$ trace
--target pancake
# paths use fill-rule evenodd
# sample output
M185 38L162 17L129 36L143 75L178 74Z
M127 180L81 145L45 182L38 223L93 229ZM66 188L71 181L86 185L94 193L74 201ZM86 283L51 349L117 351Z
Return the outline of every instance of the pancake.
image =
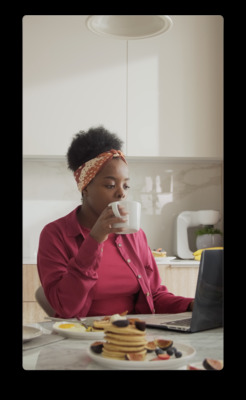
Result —
M129 343L141 343L145 344L147 343L145 339L145 337L142 337L138 335L136 336L131 335L131 336L117 334L117 338L115 334L106 332L105 339L106 340L110 343L119 343L123 345Z
M135 325L129 325L125 327L120 327L116 326L113 324L107 324L109 325L105 326L104 331L106 333L110 333L124 335L143 336L145 336L145 331L140 331L142 330L137 329Z
M140 330L136 325L132 323L127 326L118 326L114 323L109 323L104 329L105 334L104 339L107 341L103 343L102 356L112 358L123 360L128 358L126 356L130 354L136 354L140 355L144 358L147 351L146 351L145 347L147 343L145 335L145 326L144 330Z
M111 350L112 351L106 351L108 350L104 349L102 355L104 357L108 358L112 358L122 360L126 360L126 353L124 352L115 352ZM138 351L138 354L140 354L144 357L146 353L146 350L142 350L144 351ZM128 350L127 354L131 353ZM134 354L136 353L135 351Z
M93 323L92 330L95 331L103 331L105 327L106 327L110 324L109 320L94 320Z
M109 351L125 352L126 354L129 350L129 352L136 352L144 350L145 346L144 344L138 345L136 345L138 346L129 344L127 345L122 345L118 343L117 344L106 342L103 347L105 349Z

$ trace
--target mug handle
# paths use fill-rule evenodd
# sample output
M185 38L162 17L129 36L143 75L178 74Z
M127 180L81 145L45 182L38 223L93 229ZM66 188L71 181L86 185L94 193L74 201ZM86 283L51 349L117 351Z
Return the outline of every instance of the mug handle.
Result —
M113 202L111 205L114 215L119 218L122 218L121 214L119 213L118 204L120 203L116 202Z

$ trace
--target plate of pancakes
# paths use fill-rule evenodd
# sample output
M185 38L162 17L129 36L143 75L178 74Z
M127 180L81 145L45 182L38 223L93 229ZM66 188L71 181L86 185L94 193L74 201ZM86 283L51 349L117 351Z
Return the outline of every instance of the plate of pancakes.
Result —
M157 346L154 350L150 349L150 345L146 336L146 331L143 323L138 321L137 323L124 326L122 322L117 326L117 322L110 323L104 327L104 341L97 341L91 344L88 350L89 357L94 361L107 369L138 369L142 370L157 369L177 369L187 364L188 361L194 356L196 352L194 348L188 345L174 342L166 340L158 339L156 343L170 343L171 347L180 353L177 358L174 351L172 355L168 355L166 351L162 351L159 356L156 352L156 348L161 349ZM155 343L155 340L150 343Z

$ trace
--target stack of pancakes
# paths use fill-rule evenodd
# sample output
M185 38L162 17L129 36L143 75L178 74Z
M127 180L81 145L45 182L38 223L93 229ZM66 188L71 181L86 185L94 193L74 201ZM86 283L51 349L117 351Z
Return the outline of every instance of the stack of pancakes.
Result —
M103 343L102 356L112 358L123 360L127 358L126 355L133 354L140 354L144 356L146 352L145 346L147 343L145 336L145 330L140 330L136 328L135 324L131 324L127 326L123 327L119 327L112 323L111 323L104 327L105 337L106 342Z

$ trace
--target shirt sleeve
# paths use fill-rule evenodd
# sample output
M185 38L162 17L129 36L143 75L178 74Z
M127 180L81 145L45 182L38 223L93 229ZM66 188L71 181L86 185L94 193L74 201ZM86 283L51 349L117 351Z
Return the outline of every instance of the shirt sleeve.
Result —
M89 235L85 238L80 247L77 254L69 259L69 253L63 233L59 227L51 223L46 226L41 233L39 242L38 261L38 270L41 282L46 296L50 304L54 309L59 317L70 318L78 316L86 316L92 301L92 290L98 278L97 270L102 256L102 244L98 242Z
M190 303L194 299L189 297L178 296L168 291L167 287L161 284L161 280L156 262L155 261L150 249L149 250L149 269L151 270L150 279L150 283L155 312L156 313L179 313L186 312Z

